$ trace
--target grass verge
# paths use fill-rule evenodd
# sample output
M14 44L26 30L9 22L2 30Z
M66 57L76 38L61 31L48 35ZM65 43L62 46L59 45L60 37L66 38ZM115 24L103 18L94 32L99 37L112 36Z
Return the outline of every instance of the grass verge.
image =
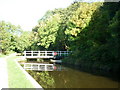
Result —
M8 78L9 88L34 88L34 87L31 83L26 77L24 73L22 71L17 65L14 60L14 59L18 58L16 56L12 56L8 58L7 57L7 62L8 74Z
M0 57L5 57L5 55L1 53L0 52Z

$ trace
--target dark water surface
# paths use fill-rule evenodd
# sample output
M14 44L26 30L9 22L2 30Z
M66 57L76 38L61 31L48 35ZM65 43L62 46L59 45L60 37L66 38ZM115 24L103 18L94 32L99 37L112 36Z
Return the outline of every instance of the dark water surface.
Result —
M104 75L104 73L100 72L102 73L97 75L96 76L97 72L95 72L96 74L84 72L79 69L77 69L74 67L69 67L65 65L60 65L56 64L56 69L55 71L51 71L46 73L43 71L44 72L34 71L28 71L33 77L42 87L47 88L120 88L120 82L116 79L115 81L113 78L102 76L101 75ZM111 76L113 75L108 75Z
M58 70L57 71L53 71L49 72L48 73L51 79L54 80L54 86L50 87L53 88L53 87L56 88L119 88L120 82L112 80L112 79L106 77L95 75L88 73L78 70L63 66L58 66L58 65L56 66ZM34 77L42 87L42 84L40 78L42 76L37 76L36 78L36 74L41 73L41 72L32 71L32 73L37 73L33 75L35 76ZM48 84L47 88L50 88ZM48 82L47 80L46 82Z
M62 88L60 87L65 88L118 88L120 84L119 82L111 80L112 79L101 76L98 76L88 73L73 69L72 68L64 67L65 68L61 71L57 71L49 72L50 75L54 78L55 82L55 87L58 88Z

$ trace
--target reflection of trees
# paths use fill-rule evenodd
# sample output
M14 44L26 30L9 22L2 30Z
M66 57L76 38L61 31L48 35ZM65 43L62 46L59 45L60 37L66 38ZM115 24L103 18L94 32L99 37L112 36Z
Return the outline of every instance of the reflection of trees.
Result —
M35 80L44 88L55 88L55 82L53 78L47 71L45 72L29 71L27 72L31 74L29 75L32 75Z
M69 78L70 74L70 73L66 71L55 71L53 72L49 72L49 74L53 76L55 83L55 88L69 88L70 82L70 76Z

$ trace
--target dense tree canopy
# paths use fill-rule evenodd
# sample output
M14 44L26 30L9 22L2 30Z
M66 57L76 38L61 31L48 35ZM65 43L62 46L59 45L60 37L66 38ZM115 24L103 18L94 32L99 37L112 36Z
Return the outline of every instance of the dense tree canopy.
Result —
M25 50L30 46L31 46L31 44L36 40L34 40L32 32L23 32L21 28L19 27L21 26L16 26L11 24L11 23L3 21L0 21L0 48L2 52L6 54L10 52L9 51L21 52Z
M70 50L71 48L71 42L75 40L76 39L78 34L88 25L92 17L92 15L95 11L96 9L103 5L101 4L103 3L85 3L75 2L67 8L63 9L56 9L52 11L48 11L43 18L39 20L39 24L33 29L33 33L34 32L38 33L39 38L39 44L47 49L56 50Z
M75 1L73 4L66 8L62 9L56 9L52 11L47 12L45 16L41 19L40 18L38 25L32 31L38 33L39 40L39 45L44 47L49 50L71 50L74 52L71 56L64 60L66 62L70 64L74 64L81 65L81 64L94 67L101 67L106 69L113 70L114 66L119 69L119 67L118 63L120 63L119 52L118 54L119 46L119 35L120 21L119 17L120 11L120 7L118 2L114 3L102 3L98 2L94 3L83 3Z
M4 53L8 52L6 51L15 50L15 41L14 43L15 40L18 36L19 34L20 36L21 32L20 26L16 26L11 24L12 23L3 22L5 21L0 21L0 48Z

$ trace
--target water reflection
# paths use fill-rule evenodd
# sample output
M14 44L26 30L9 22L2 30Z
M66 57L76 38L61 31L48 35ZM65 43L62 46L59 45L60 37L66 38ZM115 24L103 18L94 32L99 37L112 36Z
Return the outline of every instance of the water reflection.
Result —
M41 72L28 70L27 72L40 84L43 88L55 88L55 83L54 79L47 71Z
M76 70L71 69L66 67L64 71L59 71L49 72L51 76L52 75L55 81L55 87L58 88L62 88L60 87L67 88L117 88L118 86L118 82L113 81L107 78L100 76L96 76L88 73L82 72L80 72Z
M89 73L87 73L73 69L66 67L65 67L61 65L55 65L56 69L55 67L55 71L49 72L41 72L31 71L29 72L33 77L34 75L34 77L42 87L47 88L118 88L119 85L117 84L120 84L120 83L116 81L112 81L111 79L105 77L93 75ZM31 73L32 72L32 75Z

